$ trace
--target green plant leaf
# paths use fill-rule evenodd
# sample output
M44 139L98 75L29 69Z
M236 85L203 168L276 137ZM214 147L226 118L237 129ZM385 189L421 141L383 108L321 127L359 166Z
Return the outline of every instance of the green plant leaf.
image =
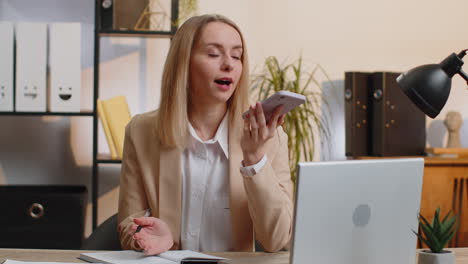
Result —
M439 249L437 248L433 248L431 242L430 242L426 239L420 234L416 232L413 229L413 233L425 244L430 248L432 252L437 253L441 253L439 252L435 252Z
M444 218L445 220L446 221L442 221L441 226L441 232L440 232L442 235L446 234L452 230L456 222L456 217L454 216L448 219Z
M440 208L437 208L435 212L434 216L432 220L432 224L433 230L434 235L438 238L440 238L442 234L441 231L441 225L439 219L440 212Z
M455 230L452 230L451 232L442 237L441 236L440 243L443 246L441 247L445 247L453 237L455 234L456 233Z
M434 215L434 216L432 220L432 224L430 225L434 226L434 220L435 222L437 218L437 221L440 213L440 207L439 207L435 210Z
M425 226L429 228L431 232L433 232L432 228L432 224L430 224L426 218L424 216L420 215L419 216L420 224L421 226Z
M423 233L427 240L429 244L425 243L432 249L433 248L438 248L440 247L440 243L439 239L435 234L430 226L425 224L421 224L420 226Z

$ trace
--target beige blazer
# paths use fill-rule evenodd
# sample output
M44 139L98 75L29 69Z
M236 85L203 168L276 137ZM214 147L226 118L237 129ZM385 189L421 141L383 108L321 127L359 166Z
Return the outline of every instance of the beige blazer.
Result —
M290 179L290 171L288 163L287 137L281 127L277 129L277 134L268 141L266 153L269 160L259 173L251 177L241 174L240 165L243 158L240 143L242 132L242 120L237 123L231 122L229 126L229 168L230 190L230 206L233 229L233 251L254 251L254 239L258 240L267 251L275 252L288 245L292 231L293 205L292 199L293 185ZM168 224L173 235L174 241L173 249L180 249L180 232L182 208L181 150L176 148L168 149L161 146L156 133L156 123L158 110L134 116L126 128L120 185L119 210L118 216L121 245L123 249L139 249L133 238L130 229L134 217L142 216L147 208L151 208L151 215L159 218Z

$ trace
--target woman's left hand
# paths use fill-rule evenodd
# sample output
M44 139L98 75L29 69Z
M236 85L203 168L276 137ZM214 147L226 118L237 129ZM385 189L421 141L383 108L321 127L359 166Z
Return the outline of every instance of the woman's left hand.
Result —
M274 112L267 124L261 103L258 102L254 105L250 106L248 117L244 119L244 125L243 134L241 140L241 146L243 153L243 166L248 166L256 164L262 159L265 154L265 146L268 140L272 138L276 132L276 128L284 123L284 114L280 116L280 113L283 108L282 105L275 108Z

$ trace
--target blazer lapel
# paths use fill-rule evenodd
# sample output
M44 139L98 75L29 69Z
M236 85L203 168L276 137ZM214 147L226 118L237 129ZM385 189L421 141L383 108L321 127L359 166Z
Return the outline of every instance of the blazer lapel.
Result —
M182 200L181 199L182 195L181 190L182 186L181 177L181 167L180 163L181 159L181 150L177 147L172 149L161 149L160 156L159 179L159 218L169 225L170 228L173 232L173 236L175 248L180 248L180 233Z
M229 168L230 190L230 203L233 237L234 241L233 246L233 251L253 251L254 247L253 240L253 227L248 208L247 197L244 186L242 176L240 172L240 165L243 158L240 144L240 140L242 135L242 123L238 123L234 120L231 120L229 127Z

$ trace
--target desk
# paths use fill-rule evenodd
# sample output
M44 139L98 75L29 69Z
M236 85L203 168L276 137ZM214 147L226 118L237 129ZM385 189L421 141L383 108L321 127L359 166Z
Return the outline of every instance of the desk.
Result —
M89 252L91 251L68 250L52 250L30 249L0 249L0 264L6 259L25 261L38 261L61 262L73 262L82 263L85 262L76 258L83 252ZM269 255L270 256L284 256L289 254L286 252L273 253L273 254L257 252L256 253L236 252L224 252L214 253L206 252L209 254L231 259L252 257ZM468 248L456 248L452 249L456 255L456 264L468 264ZM277 261L268 262L268 264L285 264L284 257L276 258Z
M64 262L85 263L89 263L78 259L80 253L89 252L93 252L89 250L85 251L77 250L55 250L33 249L8 249L0 248L0 263L2 263L7 259L23 261L32 261L55 262ZM257 252L253 253L249 252L218 252L214 253L210 252L205 252L208 254L226 258L230 259L241 258L245 258L258 256L273 255L287 255L287 252L281 252L272 254L270 253ZM270 264L276 264L275 262ZM467 254L468 257L468 251Z

